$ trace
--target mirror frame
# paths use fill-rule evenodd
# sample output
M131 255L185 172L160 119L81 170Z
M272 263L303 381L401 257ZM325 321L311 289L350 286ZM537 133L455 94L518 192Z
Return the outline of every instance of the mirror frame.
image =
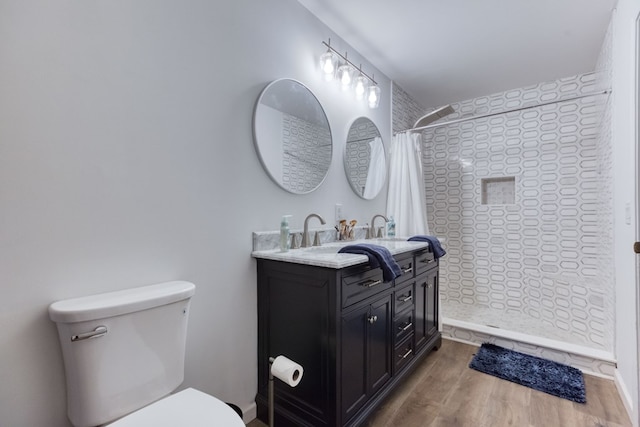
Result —
M381 132L373 120L365 116L360 116L352 121L349 127L343 153L343 164L347 181L348 181L351 188L356 195L365 200L372 200L379 196L379 195L387 181L387 168L388 164L387 159L387 154L382 137ZM361 120L366 120L374 127L378 137L380 139L383 152L384 166L384 178L380 187L376 192L376 194L370 197L365 197L364 186L362 189L352 180L349 167L350 166L348 152L350 140L349 141L349 136L352 132L353 127ZM364 141L373 140L376 136L372 136L371 138L367 137L362 140ZM369 152L367 171L367 173L370 165L370 150ZM357 142L360 140L353 140L350 142Z
M329 121L326 112L317 97L306 85L294 79L288 78L280 78L269 83L261 92L254 107L252 127L253 131L254 148L265 171L274 183L286 191L293 194L307 194L316 190L326 179L332 162L333 152L333 137ZM327 154L328 161L317 170L323 175L316 185L304 191L297 191L284 183L281 177L277 177L267 161L270 153L267 152L268 147L274 147L278 142L273 137L270 142L262 127L263 135L260 135L260 107L262 105L280 113L294 115L289 112L302 112L308 117L315 121L300 119L311 123L324 121L328 135L329 152ZM289 99L276 92L274 88L285 83L289 83L291 87L299 90L299 97L303 98L299 104L291 104ZM272 104L281 105L282 109L275 108L264 102L268 97L272 97ZM324 132L324 124L317 124L320 129ZM310 157L309 161L316 161L318 157ZM307 110L302 109L303 105L307 105ZM282 139L279 144L283 144Z

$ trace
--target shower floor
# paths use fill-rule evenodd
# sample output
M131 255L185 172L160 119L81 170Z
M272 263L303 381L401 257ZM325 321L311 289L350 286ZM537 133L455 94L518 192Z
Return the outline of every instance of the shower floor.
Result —
M463 304L455 301L441 301L441 311L442 317L490 327L502 329L562 342L585 346L593 348L593 343L588 342L582 337L560 329L539 319L520 312L514 313L499 311L487 306Z

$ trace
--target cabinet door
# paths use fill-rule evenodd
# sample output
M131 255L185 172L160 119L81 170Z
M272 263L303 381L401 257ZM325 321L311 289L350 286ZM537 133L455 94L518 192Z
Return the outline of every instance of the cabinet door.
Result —
M368 390L369 394L373 394L385 384L391 378L392 332L392 322L391 307L392 305L391 294L385 298L373 303L370 310L371 316L368 320L369 322L369 337Z
M366 362L367 358L368 320L370 307L367 305L342 317L341 326L342 339L341 346L341 376L339 385L342 391L341 406L343 423L359 410L366 402L367 392Z
M437 311L438 297L438 269L434 268L424 273L417 277L415 306L416 304L415 323L415 331L416 349L418 349L426 343L430 337L436 333L438 329L438 315Z
M343 423L349 419L366 403L368 399L391 378L391 347L392 343L391 334L391 312L392 300L390 294L372 303L343 316L341 324L342 329L341 378L342 400L342 415Z

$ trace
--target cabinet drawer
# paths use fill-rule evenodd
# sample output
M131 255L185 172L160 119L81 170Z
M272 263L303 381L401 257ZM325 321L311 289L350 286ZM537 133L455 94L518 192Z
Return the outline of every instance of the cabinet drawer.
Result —
M397 316L394 322L394 329L396 337L396 343L401 341L414 332L414 317L413 310L409 310L402 313Z
M409 280L415 277L415 272L414 259L413 255L408 257L400 258L396 260L402 272L400 276L395 279L396 286Z
M413 359L415 355L414 352L413 336L411 334L407 339L397 346L394 352L394 373L396 373L402 369L407 363Z
M415 295L415 281L408 286L396 290L394 296L394 306L395 314L405 310L414 305Z
M416 275L421 273L437 265L437 261L434 256L433 252L427 249L416 253L415 258L415 265Z
M342 308L351 305L377 293L391 288L393 282L384 282L382 272L380 268L366 270L352 275L350 275L342 278Z

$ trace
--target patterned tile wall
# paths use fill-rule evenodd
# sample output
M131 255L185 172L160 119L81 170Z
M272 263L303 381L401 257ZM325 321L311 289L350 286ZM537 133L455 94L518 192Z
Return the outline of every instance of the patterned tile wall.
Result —
M564 102L431 129L423 132L425 180L429 226L435 235L445 238L448 254L441 261L442 316L610 351L613 349L613 288L611 267L610 199L610 141L599 132L599 122L603 115L606 96L593 96L570 102ZM595 91L595 73L589 73L452 104L456 112L441 121L495 112L569 98ZM482 204L482 180L514 177L515 191L514 204ZM400 116L409 117L408 109Z
M429 111L422 106L400 87L397 84L393 83L392 88L392 126L393 132L399 132L403 130L411 128L417 120Z
M282 183L286 189L299 193L312 191L321 183L325 176L327 167L321 165L329 165L331 160L331 136L329 130L291 115L283 114L282 126L283 138L283 170Z

